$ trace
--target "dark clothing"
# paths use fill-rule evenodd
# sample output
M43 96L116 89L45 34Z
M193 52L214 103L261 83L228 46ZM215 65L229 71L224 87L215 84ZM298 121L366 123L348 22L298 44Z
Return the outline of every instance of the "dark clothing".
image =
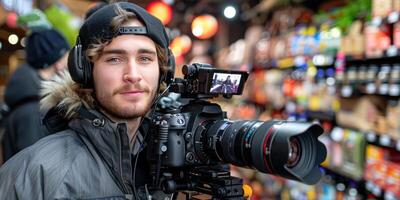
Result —
M46 133L41 125L41 115L39 111L39 97L40 83L41 81L37 72L28 65L22 65L16 69L7 85L5 93L5 103L10 107L10 112L6 119L5 126L5 133L3 141L4 155L5 161L21 150L31 145L46 135Z
M99 113L93 110L88 112L93 117L80 116L70 121L68 129L44 138L30 147L25 149L5 163L0 170L0 199L107 199L128 199L133 198L133 185L142 186L151 181L144 146L143 139L136 140L137 148L133 147L139 154L139 158L136 173L136 183L133 183L133 164L135 151L131 151L126 123L114 123ZM149 128L144 122L139 130L140 134ZM152 196L155 199L165 198ZM142 200L145 194L140 194Z

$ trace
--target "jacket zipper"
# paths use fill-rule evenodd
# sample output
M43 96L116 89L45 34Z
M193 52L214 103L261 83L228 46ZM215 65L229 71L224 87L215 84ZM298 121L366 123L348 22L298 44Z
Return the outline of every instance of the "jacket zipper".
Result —
M125 191L130 194L134 194L133 193L126 184L125 181L123 174L122 164L123 166L122 158L123 160L122 155L122 150L123 152L122 146L124 145L123 142L123 133L120 132L123 132L119 129L122 129L119 127L121 127L118 123L117 127L117 131L119 135L120 140L120 144L119 148L120 152L119 151L120 166L119 164L120 172L121 172L120 176L122 180L122 184L124 188Z

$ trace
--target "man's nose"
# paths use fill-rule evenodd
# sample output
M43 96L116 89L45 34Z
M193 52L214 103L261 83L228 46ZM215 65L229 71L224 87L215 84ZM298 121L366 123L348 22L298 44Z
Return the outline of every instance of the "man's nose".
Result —
M139 82L142 78L142 76L140 72L138 64L137 64L133 61L131 61L125 68L123 78L123 80L129 82L134 83Z

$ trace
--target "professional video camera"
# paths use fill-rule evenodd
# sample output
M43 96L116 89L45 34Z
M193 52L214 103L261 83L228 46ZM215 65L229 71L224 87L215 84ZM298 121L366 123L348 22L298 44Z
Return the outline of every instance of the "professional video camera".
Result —
M151 132L148 156L151 163L151 171L153 175L153 187L159 188L168 193L173 193L179 191L195 191L206 194L211 195L213 199L243 199L242 179L230 176L229 169L223 168L228 164L255 169L261 172L279 176L309 184L314 184L320 179L322 174L318 166L326 158L326 148L317 138L323 133L323 129L316 124L282 121L277 120L265 121L250 120L232 121L226 118L226 114L219 105L205 100L220 95L227 97L241 94L248 76L247 72L217 69L207 64L193 64L183 66L184 79L176 78L170 86L170 92L178 93L183 98L189 98L189 103L182 105L172 103L160 106L152 119L152 127L156 128Z

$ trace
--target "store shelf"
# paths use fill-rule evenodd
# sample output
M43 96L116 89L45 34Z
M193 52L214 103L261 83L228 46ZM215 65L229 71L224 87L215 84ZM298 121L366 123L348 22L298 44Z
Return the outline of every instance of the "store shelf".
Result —
M367 132L366 134L365 132L367 142L378 146L390 148L394 149L400 152L400 139L394 139L387 135L382 134L382 135L374 133L375 132Z
M297 68L307 67L309 61L313 61L311 62L317 67L334 67L335 57L334 55L322 54L317 54L315 55L302 55L285 58L277 59L272 59L269 61L262 64L255 65L253 69L254 70L258 70L262 69L265 70L278 69L283 70Z
M398 99L400 96L400 85L391 85L385 84L387 85L382 85L379 87L369 85L361 86L363 88L359 90L360 86L344 85L341 87L340 92L340 97L347 98L357 97L365 95L376 95L391 99ZM371 92L371 87L373 91L374 89L375 91L376 92Z
M366 181L365 186L366 190L375 196L382 199L387 200L396 200L400 198L399 196L397 196L393 193L389 191L386 191L378 185L370 181Z
M362 178L357 178L351 177L351 174L344 172L338 168L334 168L327 166L323 166L325 167L321 167L326 171L326 174L333 174L338 175L344 179L355 182L362 182L365 180Z
M395 23L399 21L399 16L400 18L399 12L393 11L386 17L377 16L372 19L371 24L377 26L379 26L383 24L391 24Z
M309 118L314 119L320 120L335 121L335 113L332 111L316 111L308 110L306 111Z
M348 56L346 56L346 63L349 64L353 64L355 65L360 64L358 65L365 64L385 64L398 63L400 58L400 49L397 48L393 46L392 46L388 49L387 49L382 57L370 58L363 58Z

